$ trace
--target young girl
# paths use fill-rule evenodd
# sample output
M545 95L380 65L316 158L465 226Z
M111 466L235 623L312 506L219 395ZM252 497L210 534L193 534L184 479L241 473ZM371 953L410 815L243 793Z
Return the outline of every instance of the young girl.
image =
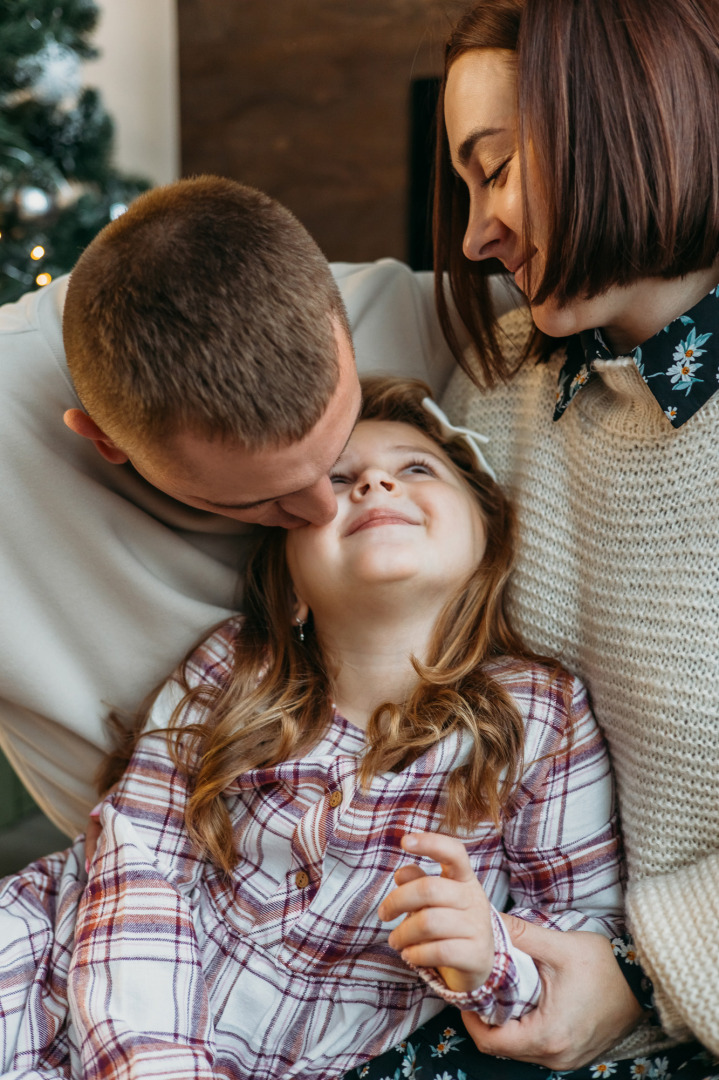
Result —
M339 512L328 526L266 531L247 569L246 616L223 624L159 691L124 776L102 806L102 835L86 884L81 843L6 880L0 895L0 1051L5 1074L44 1077L335 1077L397 1044L450 1002L496 1025L534 1008L540 987L534 962L511 944L500 914L512 898L514 915L555 927L615 935L621 920L620 864L608 758L582 687L557 666L530 654L512 628L504 600L513 551L513 519L508 503L485 467L475 436L451 428L418 382L369 380L360 421L332 474ZM452 1052L463 1036L446 1030L436 1056Z

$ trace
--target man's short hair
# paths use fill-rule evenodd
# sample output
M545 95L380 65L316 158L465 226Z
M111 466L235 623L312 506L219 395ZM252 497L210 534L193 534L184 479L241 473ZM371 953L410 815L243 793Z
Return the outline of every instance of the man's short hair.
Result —
M123 448L158 444L181 430L254 448L302 440L324 413L339 378L336 326L349 333L342 300L324 255L292 213L265 194L228 179L201 175L144 193L92 241L72 271L66 299L63 329L69 367L80 401L93 420Z

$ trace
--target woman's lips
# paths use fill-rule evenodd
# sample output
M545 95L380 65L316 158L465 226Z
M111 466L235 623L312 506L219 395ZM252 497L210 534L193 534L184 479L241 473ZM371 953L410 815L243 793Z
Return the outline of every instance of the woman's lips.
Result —
M376 510L370 510L360 516L350 527L345 535L350 536L362 530L383 525L394 524L408 525L413 526L419 523L397 511L383 510Z
M527 281L527 268L532 264L537 253L536 247L528 259L515 264L506 266L507 270L513 275L515 283L519 289L526 292L525 288Z

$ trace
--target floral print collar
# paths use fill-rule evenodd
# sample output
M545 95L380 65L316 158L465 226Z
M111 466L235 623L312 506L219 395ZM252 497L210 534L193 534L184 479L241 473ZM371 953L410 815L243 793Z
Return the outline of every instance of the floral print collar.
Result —
M629 353L671 424L677 429L694 415L719 388L719 285L694 306ZM570 338L567 344L566 359L559 375L554 420L558 420L580 389L595 378L594 361L615 359L599 330L587 330Z

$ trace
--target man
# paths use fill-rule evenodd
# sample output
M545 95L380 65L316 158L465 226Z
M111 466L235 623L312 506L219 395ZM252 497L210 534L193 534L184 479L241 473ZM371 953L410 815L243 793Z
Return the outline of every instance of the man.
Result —
M329 520L335 511L327 473L344 446L360 403L344 309L325 260L292 215L257 192L218 178L200 178L148 193L94 241L73 275L0 310L0 359L4 406L0 459L4 504L0 543L0 745L45 812L71 836L84 828L94 796L93 776L109 739L103 722L110 706L130 712L208 628L238 607L237 582L248 521L292 526ZM440 390L453 366L434 315L431 280L389 260L372 266L334 268L352 319L361 369L418 375ZM59 331L64 306L68 361Z

